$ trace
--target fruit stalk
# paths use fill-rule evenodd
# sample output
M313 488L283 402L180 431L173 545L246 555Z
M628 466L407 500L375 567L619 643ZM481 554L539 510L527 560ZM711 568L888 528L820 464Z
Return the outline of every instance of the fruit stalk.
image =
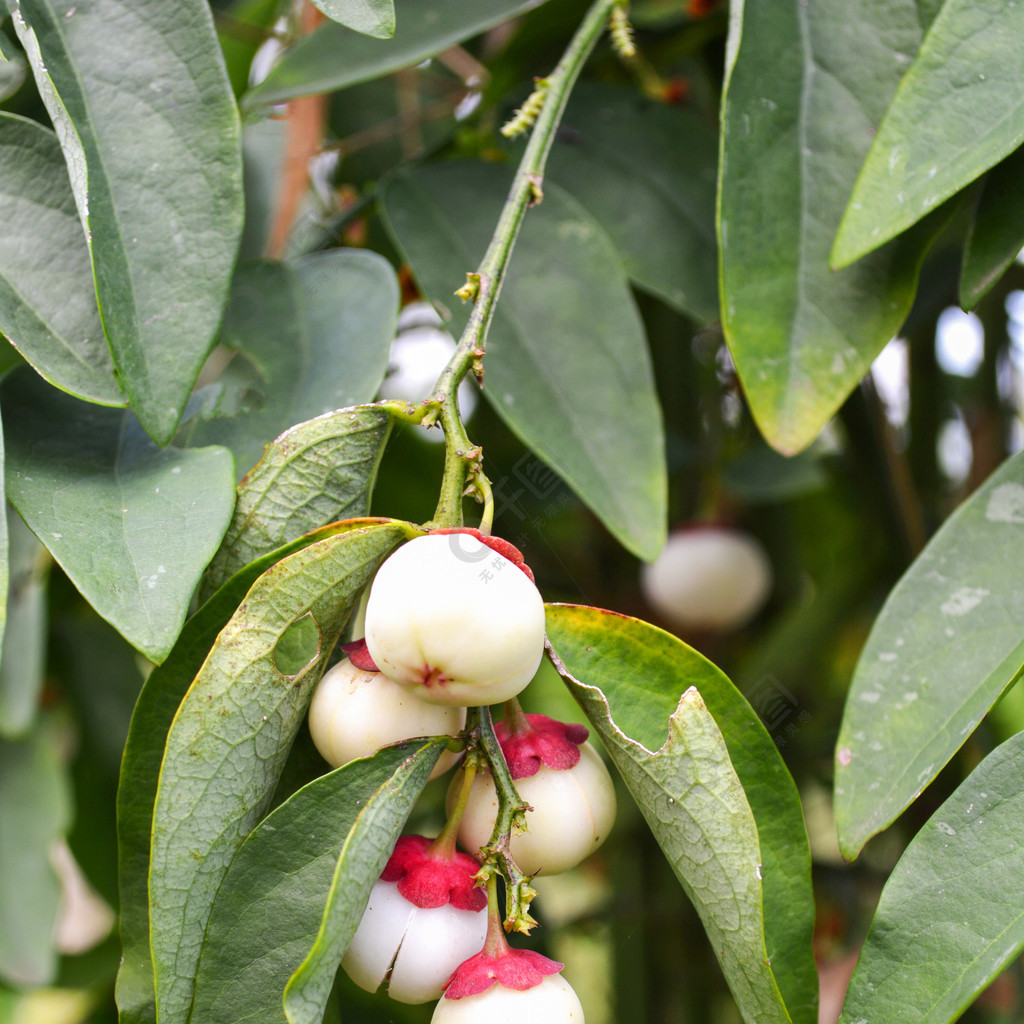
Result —
M480 851L483 861L481 875L492 885L496 874L504 875L506 886L505 928L527 934L536 922L529 912L530 903L537 893L530 884L532 877L523 874L510 853L510 842L513 829L524 826L528 805L520 799L495 733L489 707L468 708L467 725L478 739L479 748L485 757L498 794L499 806L494 829L488 842Z

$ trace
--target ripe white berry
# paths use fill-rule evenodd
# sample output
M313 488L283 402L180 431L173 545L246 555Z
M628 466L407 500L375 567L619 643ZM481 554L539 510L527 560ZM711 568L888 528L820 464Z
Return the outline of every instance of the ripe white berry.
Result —
M342 967L355 984L367 991L376 992L387 978L387 995L402 1003L418 1004L439 998L455 968L482 947L487 928L486 910L463 910L449 904L427 908L417 907L400 894L396 882L377 881L372 891L362 919L342 961Z
M497 983L482 992L453 1000L445 996L439 1001L431 1019L432 1024L499 1024L585 1024L582 1007L575 992L560 974L547 976L532 988L521 990L511 989Z
M387 995L402 1003L422 1003L439 997L455 971L481 947L487 932L486 896L474 879L480 865L470 856L455 849L422 836L401 836L371 894L362 918L341 965L356 984L373 993L387 980Z
M381 672L361 671L346 657L326 673L317 686L309 710L309 730L318 751L335 768L354 759L370 755L383 746L413 737L458 733L465 725L465 709L424 704ZM445 751L429 777L434 778L451 768L459 755Z
M511 837L511 854L523 873L550 875L565 871L577 865L603 843L614 823L616 804L613 782L601 758L588 742L580 748L580 761L574 768L559 770L542 765L535 775L514 781L519 795L532 809L526 813L527 831ZM489 775L478 771L460 827L459 841L467 850L478 850L490 837L496 820L498 801L493 781ZM461 772L453 779L451 793L455 794L461 779Z
M667 619L679 627L722 632L737 629L755 615L766 601L772 586L771 564L761 544L753 537L739 530L713 525L700 525L674 532L655 561L643 568L641 579L642 588L648 603Z
M390 678L411 689L424 702L447 705L477 706L502 702L518 694L534 676L544 651L544 605L536 586L519 565L468 532L433 533L408 542L383 563L372 585L364 619L367 650L380 670Z

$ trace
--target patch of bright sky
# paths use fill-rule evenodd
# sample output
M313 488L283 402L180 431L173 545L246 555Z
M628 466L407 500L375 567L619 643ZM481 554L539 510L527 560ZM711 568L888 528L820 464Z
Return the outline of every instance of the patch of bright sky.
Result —
M937 456L940 467L946 477L955 484L963 482L969 474L973 460L972 442L967 426L959 415L957 417L946 420L940 429L936 440Z

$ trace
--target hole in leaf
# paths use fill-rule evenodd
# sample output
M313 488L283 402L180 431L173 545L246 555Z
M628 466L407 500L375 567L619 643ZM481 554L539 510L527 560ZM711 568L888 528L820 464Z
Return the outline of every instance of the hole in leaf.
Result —
M275 665L282 674L289 677L297 675L315 659L320 649L320 633L319 628L312 614L308 613L293 623L283 633L275 646L273 655Z

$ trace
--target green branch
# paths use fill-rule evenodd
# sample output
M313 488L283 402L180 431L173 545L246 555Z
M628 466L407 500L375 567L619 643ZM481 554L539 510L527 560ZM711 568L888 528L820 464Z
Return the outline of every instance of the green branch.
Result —
M462 525L462 497L472 492L485 501L485 522L489 521L489 486L482 472L480 448L470 441L459 413L457 398L458 386L472 368L478 380L482 380L486 338L514 244L528 208L543 200L542 183L546 162L569 97L578 75L609 21L617 0L595 0L554 71L544 79L535 123L488 249L475 273L469 273L466 285L456 293L475 302L472 314L453 355L439 377L432 393L424 405L427 410L421 421L428 424L440 421L446 436L446 461L440 499L429 528Z

